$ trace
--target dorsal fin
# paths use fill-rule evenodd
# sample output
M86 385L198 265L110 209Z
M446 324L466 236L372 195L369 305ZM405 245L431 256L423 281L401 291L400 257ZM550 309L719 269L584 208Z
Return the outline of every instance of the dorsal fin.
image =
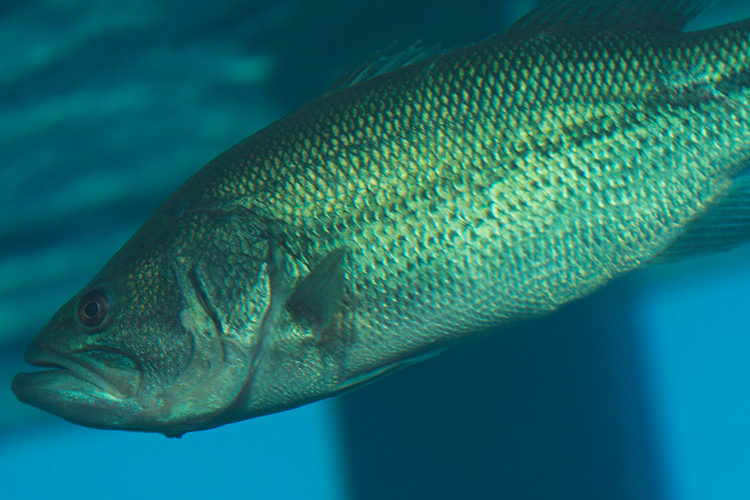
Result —
M383 49L377 52L370 58L353 70L343 75L328 87L322 95L328 95L343 89L401 67L428 59L446 51L439 44L428 47L420 46L420 40L405 49L397 52L393 49L398 43L394 41Z
M627 29L647 31L679 32L708 5L715 0L555 0L532 11L513 24L505 33L514 33L574 27L592 29Z

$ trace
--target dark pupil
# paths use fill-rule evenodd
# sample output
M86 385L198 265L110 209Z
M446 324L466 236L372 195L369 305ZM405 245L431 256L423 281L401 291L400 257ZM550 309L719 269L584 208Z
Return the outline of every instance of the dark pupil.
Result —
M83 311L84 315L88 318L95 318L99 312L99 304L95 301L90 301L84 306Z

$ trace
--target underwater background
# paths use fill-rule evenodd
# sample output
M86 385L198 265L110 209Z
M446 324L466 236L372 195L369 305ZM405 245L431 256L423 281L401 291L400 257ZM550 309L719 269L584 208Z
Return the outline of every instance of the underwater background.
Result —
M405 47L417 40L449 47L477 41L499 31L536 4L532 1L465 0L459 1L391 0L363 3L346 0L254 0L211 2L184 0L2 0L0 8L0 499L97 499L237 497L259 499L402 499L544 498L565 499L748 499L750 488L750 248L637 272L549 316L457 347L347 395L289 411L171 440L160 436L81 428L16 401L9 389L13 374L30 368L22 363L24 347L60 305L79 290L138 227L153 209L197 169L236 142L319 94L335 79L396 39ZM694 29L750 16L748 1L724 0L691 24Z

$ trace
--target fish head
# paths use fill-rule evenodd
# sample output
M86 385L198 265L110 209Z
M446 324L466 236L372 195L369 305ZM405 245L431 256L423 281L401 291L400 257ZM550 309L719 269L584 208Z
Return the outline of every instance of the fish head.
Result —
M55 314L28 346L24 360L47 370L17 374L11 386L18 399L78 424L97 428L157 432L172 436L292 408L345 391L403 364L398 362L351 372L351 358L346 355L350 337L340 317L346 280L346 251L340 247L304 260L258 218L241 210L195 210L169 218L157 211L88 284Z
M269 301L267 267L263 261L265 249L262 241L225 242L216 235L224 230L234 232L238 228L212 227L202 233L195 232L195 221L184 220L163 222L152 216L88 285L58 310L28 346L24 358L28 363L47 368L43 371L17 374L11 386L18 399L81 425L98 428L159 432L169 436L178 436L187 431L211 427L225 423L222 418L247 382L252 364L254 337ZM236 273L237 254L242 253L242 265L252 276ZM180 228L186 226L192 228L193 235Z

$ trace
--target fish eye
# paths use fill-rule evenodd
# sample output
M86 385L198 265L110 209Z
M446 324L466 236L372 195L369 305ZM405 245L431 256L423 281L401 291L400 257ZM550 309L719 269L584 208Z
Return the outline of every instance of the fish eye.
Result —
M110 307L110 301L106 294L100 290L93 290L83 295L78 302L76 313L78 321L83 325L87 327L95 327L100 325L106 317Z

